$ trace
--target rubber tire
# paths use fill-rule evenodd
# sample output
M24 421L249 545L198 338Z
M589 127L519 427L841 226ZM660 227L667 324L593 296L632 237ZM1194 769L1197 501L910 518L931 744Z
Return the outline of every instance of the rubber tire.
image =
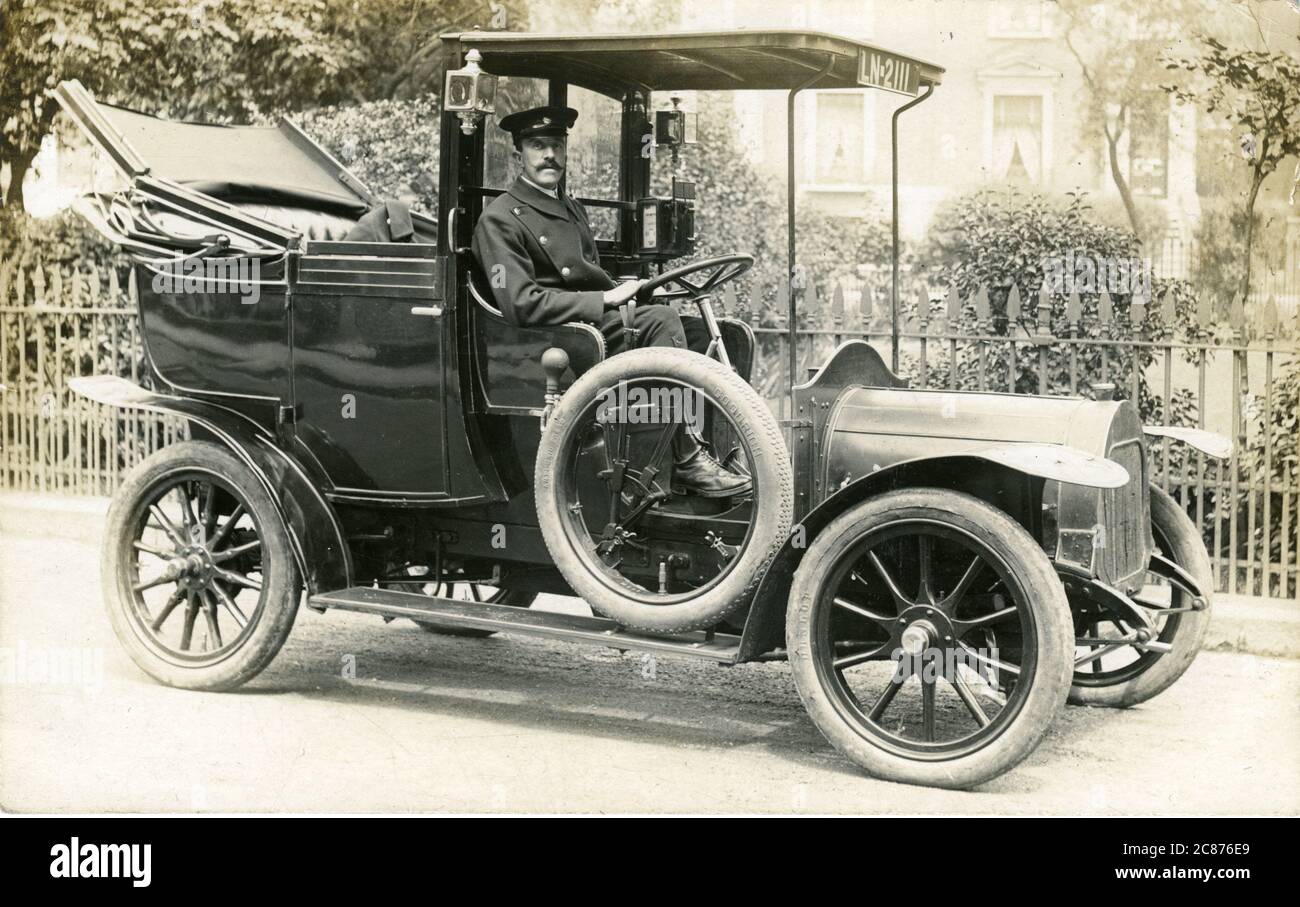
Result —
M1202 610L1182 614L1172 642L1173 650L1161 656L1139 675L1125 682L1105 687L1072 686L1069 699L1072 704L1108 708L1126 708L1145 702L1167 689L1184 674L1202 648L1211 618L1213 581L1213 569L1204 543L1194 523L1172 497L1160 488L1152 485L1150 491L1152 524L1168 542L1168 549L1164 554L1193 576L1206 594L1206 607Z
M433 634L465 638L485 638L493 636L498 631L472 628L456 627L431 621L413 620L415 624L425 631ZM504 593L501 598L489 603L524 608L530 607L537 597L537 593L520 591L502 590Z
M756 391L735 372L713 359L682 348L651 347L622 352L588 370L567 390L552 413L541 439L535 470L535 493L539 526L557 568L575 592L597 612L631 629L655 633L674 633L710 627L745 604L790 532L793 516L793 480L790 461L778 423ZM618 381L657 377L671 378L702 390L717 403L743 434L753 457L755 491L762 505L757 512L749 542L723 580L699 596L677 604L655 605L620 595L595 576L574 551L562 525L559 491L561 446L576 419L593 404L603 389L616 386Z
M297 611L302 588L288 532L267 491L250 469L225 448L207 441L184 441L156 452L129 472L110 505L101 560L101 584L110 622L123 648L141 670L166 686L207 691L227 691L242 685L266 668L278 653L290 633ZM207 469L229 482L242 496L261 530L263 579L266 602L257 617L257 626L243 642L216 664L199 667L182 667L165 660L142 641L126 608L133 599L128 576L119 570L125 553L130 550L135 512L143 497L160 478L192 468Z
M943 489L915 488L890 492L861 502L836 518L814 539L795 573L786 620L786 644L795 686L810 716L827 740L839 751L874 777L897 782L953 789L969 788L1004 774L1030 754L1064 707L1072 676L1074 640L1073 627L1065 591L1046 554L1029 533L1003 511L968 494ZM857 539L880 524L915 518L943 521L974 535L995 551L1024 584L1041 641L1035 681L1017 717L997 738L975 753L943 761L917 761L884 751L838 714L822 687L812 655L813 612L823 578Z

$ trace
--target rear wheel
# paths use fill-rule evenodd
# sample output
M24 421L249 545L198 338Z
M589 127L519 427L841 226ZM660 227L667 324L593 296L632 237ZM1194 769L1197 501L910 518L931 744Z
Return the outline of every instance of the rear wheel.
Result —
M145 460L129 474L110 507L101 567L105 600L113 629L129 655L142 670L167 685L200 690L225 690L241 685L265 668L279 651L292 627L302 590L287 531L269 495L254 474L229 451L210 442L188 441L166 448Z
M1190 574L1207 597L1203 607L1193 608L1192 597L1173 585L1147 586L1137 598L1151 604L1151 616L1156 628L1157 648L1141 647L1108 640L1132 636L1132 629L1120 619L1085 608L1076 613L1076 668L1069 700L1074 704L1102 707L1124 708L1146 701L1164 691L1181 677L1199 652L1209 626L1213 572L1205 545L1194 523L1170 495L1154 485L1150 489L1152 529L1158 551Z
M888 493L859 504L832 521L813 541L794 577L786 625L787 647L795 685L813 721L836 748L874 776L894 781L954 788L968 788L1004 773L1029 755L1064 704L1070 680L1072 636L1066 596L1045 553L1025 530L1002 511L969 495L941 489L910 489Z

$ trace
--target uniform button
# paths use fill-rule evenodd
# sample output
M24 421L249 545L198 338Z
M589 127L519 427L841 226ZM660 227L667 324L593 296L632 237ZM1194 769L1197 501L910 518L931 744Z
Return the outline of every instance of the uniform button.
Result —
M562 276L569 276L571 269L567 267L562 267L561 272Z
M544 235L539 236L539 241L542 245L546 245L548 242L548 238Z
M519 207L514 207L512 210L514 215L518 216L521 212L521 208Z

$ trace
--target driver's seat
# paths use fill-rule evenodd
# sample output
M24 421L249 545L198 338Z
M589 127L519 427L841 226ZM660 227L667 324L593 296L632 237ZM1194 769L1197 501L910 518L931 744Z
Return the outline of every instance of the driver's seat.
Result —
M575 322L549 326L523 326L509 323L481 286L482 277L471 262L467 283L471 302L469 318L476 382L488 412L510 414L539 413L545 404L545 375L541 365L541 354L551 347L563 349L569 356L570 366L562 380L562 388L606 357L606 346L602 332L591 324ZM719 331L733 367L748 382L751 377L756 347L755 335L749 325L735 319L719 318Z
M606 355L605 339L599 329L589 324L576 322L547 326L524 326L509 323L480 286L481 277L472 263L466 270L470 298L469 327L477 388L489 412L510 414L539 413L545 404L546 377L541 365L542 354L552 347L563 349L569 356L570 367L562 379L562 387L567 387L575 378L604 359Z

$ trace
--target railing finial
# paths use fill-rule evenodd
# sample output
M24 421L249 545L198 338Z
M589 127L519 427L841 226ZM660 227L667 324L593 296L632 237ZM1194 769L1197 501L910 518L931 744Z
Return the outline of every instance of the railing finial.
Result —
M977 330L991 331L991 310L988 291L986 286L981 283L975 298L975 305L977 324Z

